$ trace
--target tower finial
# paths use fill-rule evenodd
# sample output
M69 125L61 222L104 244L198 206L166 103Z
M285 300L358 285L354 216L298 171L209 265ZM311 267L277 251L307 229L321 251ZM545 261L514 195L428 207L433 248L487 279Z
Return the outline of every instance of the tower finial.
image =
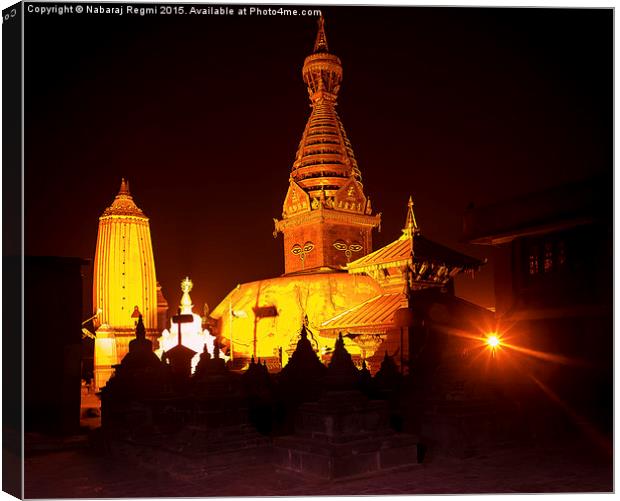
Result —
M145 218L144 214L141 209L137 207L130 192L128 179L122 178L119 190L112 203L113 204L103 212L102 217L110 216L123 215L135 216Z
M129 185L129 181L122 177L121 184L118 195L126 195L130 196Z
M180 303L181 313L184 314L192 314L193 306L189 293L193 287L193 283L188 276L181 283L181 289L183 293L182 298Z
M316 53L328 52L328 47L327 40L324 27L324 18L322 13L318 21L318 30L313 52Z
M308 88L310 99L313 104L327 101L335 104L342 79L342 66L339 58L328 51L328 47L324 24L324 18L321 16L318 21L318 29L313 52L306 57L302 71L303 78Z
M411 236L419 233L420 231L418 226L416 220L413 209L414 207L414 203L411 196L409 197L407 214L405 227L402 232L407 236Z

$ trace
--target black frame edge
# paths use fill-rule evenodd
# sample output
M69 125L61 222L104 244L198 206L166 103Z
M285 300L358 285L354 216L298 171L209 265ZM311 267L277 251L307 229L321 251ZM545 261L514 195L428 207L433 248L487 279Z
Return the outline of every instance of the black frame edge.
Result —
M2 57L3 81L2 106L3 138L2 172L3 186L2 195L3 273L2 284L3 290L2 345L3 349L2 372L3 377L2 448L2 490L18 498L23 498L23 450L22 359L22 329L23 325L22 308L23 289L22 274L23 242L23 196L22 192L23 138L23 116L22 112L23 94L23 44L23 3L19 2L3 10L2 27L3 52Z

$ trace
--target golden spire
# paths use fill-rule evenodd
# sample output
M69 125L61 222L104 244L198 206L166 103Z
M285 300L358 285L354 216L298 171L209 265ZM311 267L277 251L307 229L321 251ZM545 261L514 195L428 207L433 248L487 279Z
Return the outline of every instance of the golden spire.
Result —
M101 217L110 216L128 216L145 217L143 212L134 202L129 190L129 181L122 177L120 188L111 206L106 209Z
M413 209L414 208L414 204L411 196L409 197L407 214L405 227L403 230L404 235L410 237L410 236L418 234L420 231L416 221Z
M318 30L313 52L315 53L328 52L328 47L327 40L324 27L324 18L322 14L318 21Z
M122 178L121 180L121 184L118 195L124 195L131 196L129 188L129 182L124 179L126 178Z
M342 65L340 59L336 56L328 52L327 42L324 25L324 20L322 16L318 23L318 30L313 53L306 57L303 68L302 73L304 81L307 85L311 100L313 104L326 100L332 103L335 103L342 79Z
M352 147L336 109L343 71L340 59L328 50L323 17L318 20L318 30L313 52L305 58L301 74L309 94L311 109L291 170L288 189L283 203L282 220L275 220L274 238L282 231L286 243L285 264L286 273L315 268L343 266L348 258L340 247L340 242L332 241L319 249L314 243L317 234L334 234L335 239L348 241L353 235L358 235L364 245L357 241L351 242L359 252L368 253L371 247L370 232L380 224L380 214L373 215L364 190L361 174ZM296 251L303 248L304 254Z
M188 276L181 283L181 289L183 293L180 304L181 314L192 314L193 305L189 293L193 287L193 283Z
M313 52L305 59L302 71L303 79L307 86L312 109L296 155L291 174L294 181L314 198L320 197L320 193L323 189L327 198L333 197L338 190L348 183L350 176L353 175L357 181L361 181L361 175L349 140L336 110L337 99L343 74L341 62L338 57L328 52L327 42L324 25L324 17L319 17L318 30Z

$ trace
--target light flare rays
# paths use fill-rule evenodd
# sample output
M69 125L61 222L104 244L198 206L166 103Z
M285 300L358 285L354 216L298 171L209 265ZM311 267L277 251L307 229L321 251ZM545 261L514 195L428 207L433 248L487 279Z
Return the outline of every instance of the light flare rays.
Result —
M490 326L477 326L474 333L465 330L447 326L435 326L436 330L450 336L472 341L471 345L465 349L471 353L468 366L473 369L474 365L480 368L487 374L493 361L511 368L518 376L531 380L549 401L558 406L581 432L608 454L613 454L612 446L608 438L583 416L578 413L553 390L530 372L528 361L534 359L553 364L576 367L592 368L592 364L584 360L555 353L538 350L517 344L519 333L514 332L515 323L501 328Z

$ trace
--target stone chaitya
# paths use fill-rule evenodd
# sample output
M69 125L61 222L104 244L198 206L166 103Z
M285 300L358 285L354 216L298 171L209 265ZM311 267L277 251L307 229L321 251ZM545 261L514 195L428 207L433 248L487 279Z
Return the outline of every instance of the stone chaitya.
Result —
M163 463L170 465L167 470L176 475L202 474L211 466L254 461L264 453L269 441L250 424L243 394L240 375L229 371L219 353L219 346L215 341L213 358L205 346L193 377L189 374L193 352L179 343L176 348L183 351L175 354L174 349L164 353L160 361L155 354L150 341L144 337L144 327L140 317L136 327L136 338L130 342L128 353L115 368L115 372L102 392L102 430L109 450L138 462L141 467L159 469Z
M230 372L220 354L219 343L215 340L212 357L205 345L194 374L190 376L191 352L177 364L167 359L168 352L159 360L145 335L142 317L136 322L135 337L129 344L129 352L115 368L115 372L102 392L103 436L112 452L137 462L143 468L160 469L164 464L171 475L195 477L206 474L210 468L247 462L275 460L276 465L298 472L327 479L333 479L417 463L417 441L415 436L395 433L391 428L388 402L370 399L360 389L373 384L367 369L357 369L341 335L337 340L327 367L319 360L305 323L301 327L296 348L280 375L271 376L264 363L252 361L246 373Z
M278 465L292 471L331 480L418 463L418 445L416 436L395 433L390 427L389 405L384 401L370 400L359 390L361 375L344 346L341 335L336 342L331 361L323 380L324 390L318 401L303 403L296 412L295 434L274 439L275 456Z
M136 432L147 431L149 419L147 407L145 403L148 399L160 397L163 393L166 383L166 372L161 362L153 351L152 341L147 338L142 315L140 315L135 325L135 338L128 343L128 352L120 363L113 366L114 373L100 393L102 405L102 426L105 431L115 430L120 432L124 435L130 435Z
M282 388L286 391L300 395L305 394L312 395L316 395L319 389L326 372L326 368L320 360L308 336L311 332L307 326L307 320L302 325L299 335L299 339L287 365L282 370L279 375L279 381Z

